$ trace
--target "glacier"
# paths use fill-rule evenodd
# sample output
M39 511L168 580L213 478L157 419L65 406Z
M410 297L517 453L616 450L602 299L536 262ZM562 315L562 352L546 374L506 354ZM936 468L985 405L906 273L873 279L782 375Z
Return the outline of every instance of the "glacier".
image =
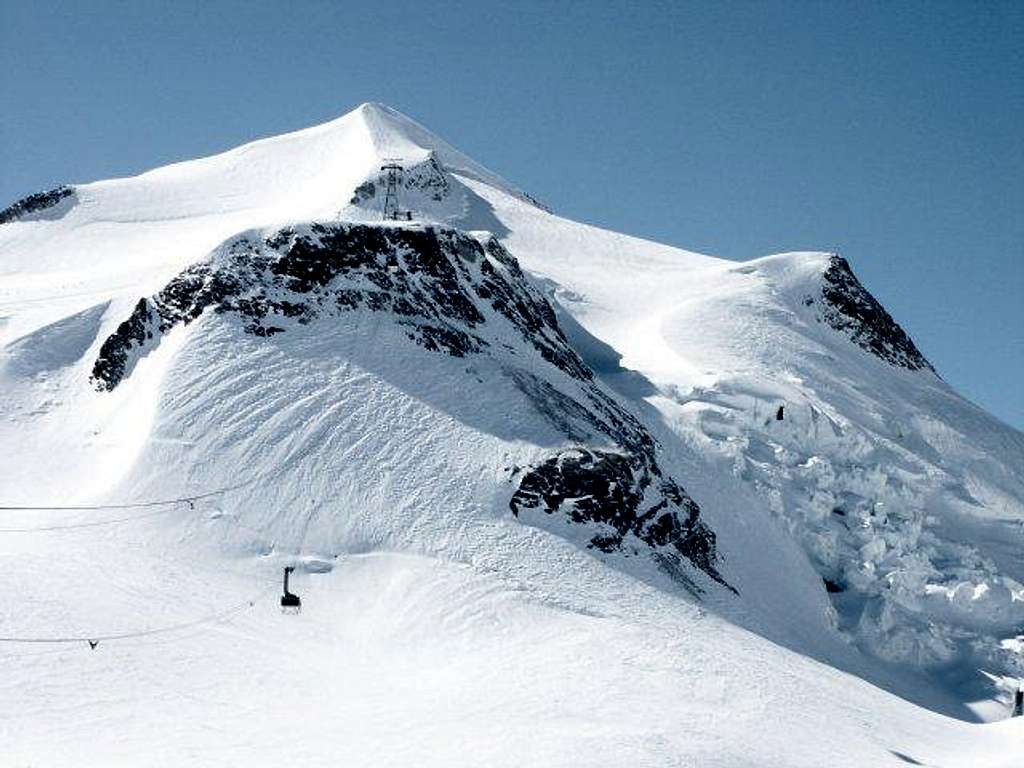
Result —
M373 765L907 765L1008 765L1024 733L1007 704L1024 667L1024 436L957 394L837 253L788 253L737 264L566 220L399 112L367 103L333 122L123 179L69 185L27 197L0 212L0 484L2 556L15 597L0 607L1 757L34 764L276 764L286 759L343 759ZM382 164L401 158L400 200L409 221L381 221ZM282 617L274 601L282 567L293 564L304 613ZM18 642L103 636L99 644Z

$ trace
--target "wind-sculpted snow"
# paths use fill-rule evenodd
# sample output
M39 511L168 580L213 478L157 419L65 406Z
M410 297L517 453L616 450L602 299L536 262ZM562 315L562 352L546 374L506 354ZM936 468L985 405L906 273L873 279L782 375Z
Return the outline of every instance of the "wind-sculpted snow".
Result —
M847 261L838 255L833 255L823 276L822 297L825 305L820 318L833 328L848 334L852 341L861 347L893 365L913 370L925 369L934 372L933 368L906 333L876 299L866 290L853 273ZM807 297L808 306L815 300L811 297Z
M110 392L124 382L141 356L152 350L175 327L192 323L206 312L240 317L244 332L264 338L287 332L293 323L342 322L349 312L387 313L410 339L426 349L459 358L482 353L499 359L502 371L542 417L573 444L523 472L509 505L520 521L561 531L563 521L585 530L586 545L606 553L647 554L692 592L702 591L682 568L682 558L724 586L728 586L715 567L715 535L699 518L699 506L659 467L656 443L639 421L601 386L568 343L548 302L531 286L513 256L492 236L474 237L456 230L432 227L316 224L282 229L265 238L249 233L229 241L209 260L186 269L155 296L140 300L132 313L102 345L91 376L97 389ZM523 347L536 355L532 362L521 359Z
M63 185L56 188L33 194L19 200L0 211L0 225L22 220L47 219L59 218L67 213L76 201L75 189L71 186Z

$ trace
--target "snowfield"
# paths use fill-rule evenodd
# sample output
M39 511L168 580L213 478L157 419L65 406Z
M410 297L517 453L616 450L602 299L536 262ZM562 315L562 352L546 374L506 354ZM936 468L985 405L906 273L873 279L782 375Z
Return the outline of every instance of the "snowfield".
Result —
M71 186L25 199L0 214L0 559L10 587L0 610L0 765L272 765L303 761L373 765L700 766L1010 766L1024 744L1024 718L1008 719L1010 695L1024 671L1024 436L957 395L837 255L794 252L736 264L564 220L399 112L368 103L330 123L129 178ZM409 221L380 221L386 180L379 167L393 157L404 165L398 200ZM281 569L290 564L303 612L286 616L279 607Z

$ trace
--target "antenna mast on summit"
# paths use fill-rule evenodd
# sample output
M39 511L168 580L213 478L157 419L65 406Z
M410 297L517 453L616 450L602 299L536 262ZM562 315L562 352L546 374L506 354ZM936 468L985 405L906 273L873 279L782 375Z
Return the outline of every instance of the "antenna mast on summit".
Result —
M398 220L400 216L398 205L398 188L403 169L400 158L385 158L385 162L380 169L385 175L385 192L383 206L383 220Z

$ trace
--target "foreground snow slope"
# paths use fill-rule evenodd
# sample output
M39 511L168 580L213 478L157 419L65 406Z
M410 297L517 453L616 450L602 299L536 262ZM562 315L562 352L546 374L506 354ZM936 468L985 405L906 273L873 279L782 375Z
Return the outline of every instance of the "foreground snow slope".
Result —
M155 627L161 634L66 646L1 644L0 753L30 764L247 764L348 757L366 764L810 765L1009 764L1020 721L975 726L950 717L1004 717L997 690L977 685L975 665L1002 676L1019 669L1011 639L1021 626L1022 437L955 395L835 258L795 253L738 265L562 220L401 114L367 104L332 123L127 179L80 185L21 204L0 227L0 446L0 503L30 505L148 501L202 495L191 503L129 509L4 511L0 555L18 598L0 609L0 637L33 639L109 636ZM400 199L413 221L380 225L381 162L396 156L405 166ZM281 566L295 563L303 615L282 618L274 601Z
M611 572L598 573L568 548L553 562L566 578L589 589L574 607L529 578L511 579L480 561L460 562L381 552L340 558L330 572L301 576L294 585L305 601L301 618L282 616L271 597L217 623L166 637L52 651L20 650L3 656L2 707L5 761L17 765L268 765L307 760L381 765L704 766L902 766L912 759L927 765L963 766L1011 765L1022 734L1014 721L975 727L919 709L861 681L786 651L694 607ZM277 570L254 558L219 562L216 570L195 569L196 546L170 554L147 540L148 526L136 529L133 554L98 537L65 559L66 594L90 605L80 621L124 628L131 613L169 619L193 617L197 605L232 605L253 595L252 570L276 585ZM34 598L50 596L37 584L48 578L43 566L18 583ZM645 602L651 615L639 618L623 605ZM118 561L116 578L96 563ZM129 595L128 584L145 587L145 598ZM105 601L95 599L98 585L108 588Z

